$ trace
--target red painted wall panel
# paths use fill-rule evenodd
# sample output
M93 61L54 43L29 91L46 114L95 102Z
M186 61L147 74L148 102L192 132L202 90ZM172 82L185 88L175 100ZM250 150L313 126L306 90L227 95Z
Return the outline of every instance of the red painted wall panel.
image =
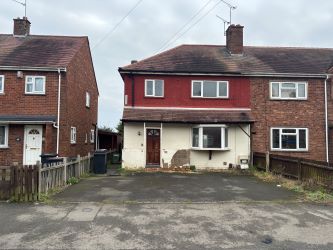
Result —
M134 75L135 85L135 106L146 107L175 107L198 108L250 108L250 81L248 78L240 77L216 77L206 76L202 77L194 76L168 76ZM229 99L196 98L191 98L191 86L192 80L210 80L229 81ZM164 80L164 97L160 98L144 97L145 79L160 79ZM132 106L132 79L126 75L124 76L125 88L125 93L128 97L128 101L126 106Z

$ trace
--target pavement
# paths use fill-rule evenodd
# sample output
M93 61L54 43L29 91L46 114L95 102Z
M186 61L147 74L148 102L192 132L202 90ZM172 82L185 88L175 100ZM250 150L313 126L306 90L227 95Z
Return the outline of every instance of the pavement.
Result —
M265 201L292 200L296 197L295 193L268 183L265 183L252 176L240 175L232 175L224 173L196 173L192 174L162 173L137 173L132 175L108 177L98 177L86 179L77 184L70 187L65 191L55 196L54 199L58 201L73 202L102 202L106 203L133 202L137 203L148 202L162 203L179 202L202 202L245 201Z
M38 204L30 204L0 203L0 249L333 249L333 205L299 202L295 193L261 181L249 176L232 176L220 173L208 174L150 174L145 173L137 175L112 177L92 177L72 186L56 196L54 205Z

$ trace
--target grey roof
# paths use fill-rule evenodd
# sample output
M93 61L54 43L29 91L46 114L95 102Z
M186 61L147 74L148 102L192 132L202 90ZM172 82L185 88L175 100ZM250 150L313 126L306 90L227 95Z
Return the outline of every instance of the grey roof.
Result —
M225 46L216 45L182 45L130 65L119 68L119 72L147 72L170 73L206 73L219 74L223 73L238 74L254 74L258 73L275 74L325 74L333 65L333 48L305 48L283 47L262 47L244 46L244 51L243 55L230 55Z
M8 122L12 123L19 122L55 122L57 118L56 116L32 115L0 115L0 122Z

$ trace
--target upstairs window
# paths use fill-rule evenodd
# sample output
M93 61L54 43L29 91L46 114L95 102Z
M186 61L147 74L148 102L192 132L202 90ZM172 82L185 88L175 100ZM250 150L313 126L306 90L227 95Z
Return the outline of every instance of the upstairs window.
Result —
M272 150L291 151L307 151L308 149L308 129L306 128L272 128L271 131L271 146Z
M4 92L4 76L2 75L0 75L0 94L3 94Z
M41 76L26 76L25 91L26 94L45 94L45 77Z
M229 83L226 81L210 81L206 80L204 81L192 81L192 97L197 98L228 98L229 96Z
M6 125L0 125L0 148L7 148L8 146L8 126Z
M77 134L76 127L71 127L71 129L70 140L71 144L75 144L76 142Z
M271 82L270 85L270 98L272 99L299 100L303 100L307 99L307 83L305 82Z
M228 129L226 126L208 125L200 125L202 126L193 127L192 130L192 147L193 149L202 150L227 150L228 148Z
M145 96L148 97L163 97L164 95L164 81L162 80L146 80L145 83Z
M86 92L86 107L89 108L90 108L90 96L89 92Z

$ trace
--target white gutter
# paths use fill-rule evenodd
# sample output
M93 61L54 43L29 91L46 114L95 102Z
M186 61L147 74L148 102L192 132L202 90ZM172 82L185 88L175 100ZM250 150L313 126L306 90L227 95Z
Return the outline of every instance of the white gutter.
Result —
M0 70L17 71L43 71L54 72L58 72L59 70L63 72L66 72L66 68L62 68L46 67L34 67L16 66L1 66L0 64Z
M326 160L328 164L329 162L329 147L328 132L328 107L327 92L327 82L330 77L329 75L326 75L325 84L325 133L326 139L325 137L326 143Z

